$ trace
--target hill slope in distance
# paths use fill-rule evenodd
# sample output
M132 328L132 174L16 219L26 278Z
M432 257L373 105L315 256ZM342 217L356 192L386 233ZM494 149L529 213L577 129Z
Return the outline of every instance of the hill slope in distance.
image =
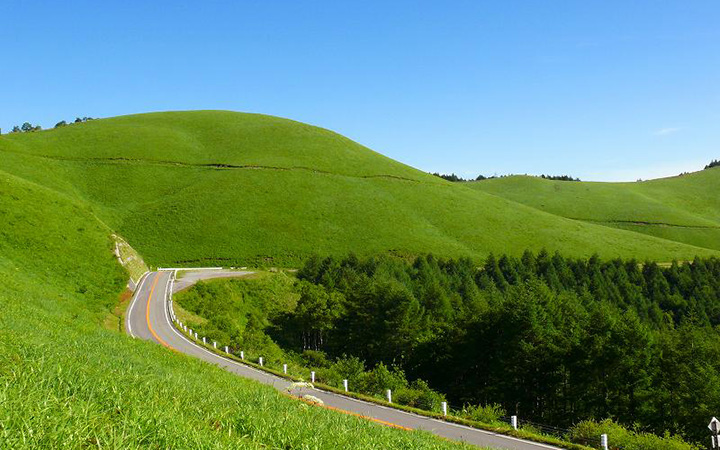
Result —
M669 240L712 249L720 251L720 168L714 168L670 178L628 183L572 182L557 181L525 176L513 176L468 183L464 185L477 190L499 196L559 216L654 236Z
M485 257L489 252L518 254L527 249L557 251L576 256L631 257L666 261L719 254L700 240L680 240L634 232L633 227L595 223L535 204L503 192L444 181L383 156L331 131L272 116L216 111L196 111L141 114L98 120L40 132L0 136L0 169L88 206L94 215L109 228L125 237L151 264L194 265L202 264L245 265L261 263L293 265L312 253L344 254L351 251L361 255L388 252L408 255L431 252L440 256ZM711 216L695 218L697 223L712 223Z

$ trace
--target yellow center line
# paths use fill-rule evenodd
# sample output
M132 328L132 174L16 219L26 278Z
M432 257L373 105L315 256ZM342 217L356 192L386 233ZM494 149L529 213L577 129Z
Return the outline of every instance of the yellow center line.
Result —
M159 343L168 348L172 350L175 350L156 334L151 325L150 318L150 307L151 301L154 291L159 279L159 273L157 273L151 288L148 298L146 312L146 319L148 328L152 335Z
M289 394L283 394L289 397L310 405L349 415L357 417L366 420L378 423L386 426L403 430L408 431L413 431L413 429L372 417L349 411L339 408L327 405L321 404L316 403L301 397L297 397Z

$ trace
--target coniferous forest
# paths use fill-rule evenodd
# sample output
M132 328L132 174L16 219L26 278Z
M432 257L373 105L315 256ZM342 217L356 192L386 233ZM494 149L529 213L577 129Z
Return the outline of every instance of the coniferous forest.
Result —
M651 262L569 258L543 251L538 254L526 252L519 258L490 255L480 268L469 259L445 260L426 255L411 262L389 257L311 258L298 274L303 292L294 313L286 317L280 342L297 350L320 350L332 357L355 355L370 364L379 363L400 367L412 378L422 378L454 404L500 404L509 413L545 424L568 426L582 420L611 418L627 426L660 434L670 430L698 443L707 439L706 421L720 409L720 260L715 258L663 265Z

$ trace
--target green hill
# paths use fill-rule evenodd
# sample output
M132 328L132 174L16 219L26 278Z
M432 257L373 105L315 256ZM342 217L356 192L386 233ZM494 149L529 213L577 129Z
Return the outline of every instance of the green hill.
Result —
M407 433L298 403L264 387L147 342L135 341L100 326L117 302L127 277L112 255L111 233L121 234L152 264L196 264L200 262L293 264L312 252L371 254L375 252L426 253L453 256L482 256L490 252L519 253L526 248L559 250L574 256L592 254L662 259L718 254L712 250L564 217L521 202L435 178L384 157L329 131L273 117L223 112L190 112L150 114L99 120L47 131L0 136L0 441L9 448L150 448L456 448L456 445L418 433ZM689 224L717 220L710 205ZM665 194L681 205L685 200L673 187Z
M341 448L356 449L393 448L398 449L417 448L454 449L459 445L424 434L392 429L357 418L309 406L278 394L272 387L245 380L198 360L168 351L152 343L129 338L100 326L127 279L114 257L108 229L96 219L87 205L68 196L0 171L0 335L0 448L115 448L120 449L165 448L231 449L244 448Z
M521 204L522 200L506 198L439 179L382 156L330 131L284 119L260 115L213 111L144 114L99 120L36 133L11 134L0 137L0 169L86 205L101 222L127 239L152 264L294 265L314 252L334 254L392 252L402 254L434 253L439 255L483 257L490 252L518 254L527 248L556 250L579 257L597 253L605 257L623 256L662 260L716 254L707 249L568 218Z
M676 177L631 183L569 182L548 180L535 177L516 176L466 183L468 187L505 198L559 216L654 236L673 241L716 250L720 250L720 195L720 168L715 168Z

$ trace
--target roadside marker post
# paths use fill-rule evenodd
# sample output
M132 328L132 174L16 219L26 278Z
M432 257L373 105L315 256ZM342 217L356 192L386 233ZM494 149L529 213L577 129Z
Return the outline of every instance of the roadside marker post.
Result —
M392 403L392 394L390 389L388 389L386 393L387 397L387 399L388 403Z
M347 392L348 392L348 380L346 379L343 380L344 391Z
M283 370L284 374L287 374L287 364L283 364Z
M217 342L215 341L213 341L213 345L216 350L217 348Z
M311 383L315 383L315 371L311 371Z
M241 350L240 355L241 360L244 360L244 351L242 351Z
M228 346L225 346L225 353L229 354L229 350Z
M206 344L206 338L204 337L202 338L203 344Z
M446 416L447 416L447 401L446 403L445 401L441 403L441 407L443 415Z
M198 335L196 331L194 334L196 341L198 339Z
M709 423L708 427L712 433L711 440L712 448L715 449L717 448L720 449L720 421L714 416Z
M518 419L516 415L512 415L514 416L511 416L511 425L516 431L518 428Z
M259 365L262 366L263 366L263 358L261 357L259 357Z
M604 450L609 450L608 443L608 435L606 434L602 434L601 437L601 448Z

